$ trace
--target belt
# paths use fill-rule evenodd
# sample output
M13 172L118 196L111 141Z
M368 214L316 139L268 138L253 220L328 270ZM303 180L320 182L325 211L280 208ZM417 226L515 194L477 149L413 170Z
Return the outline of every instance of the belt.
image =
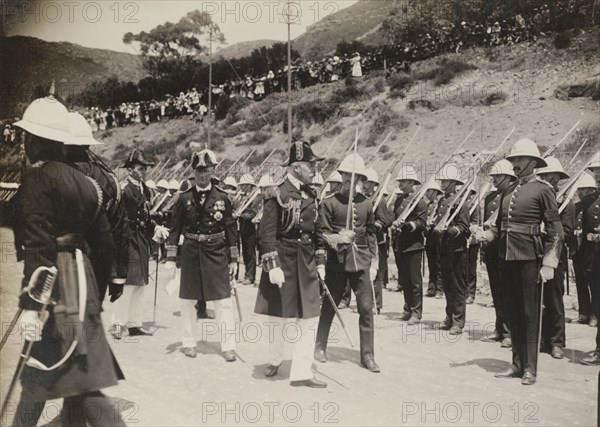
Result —
M226 232L222 231L221 232L213 234L193 234L185 232L184 235L185 238L199 242L209 241L213 240L222 239L225 237L225 233Z
M297 234L292 234L279 237L283 240L302 243L313 243L313 234L311 233L295 233Z
M84 236L82 234L74 233L69 233L64 235L63 235L56 238L57 250L60 252L69 252L78 249L85 251L87 250L87 243Z
M526 224L510 222L502 222L501 226L501 230L508 232L506 233L512 232L520 234L531 235L541 235L541 228L539 224L531 225L533 224Z

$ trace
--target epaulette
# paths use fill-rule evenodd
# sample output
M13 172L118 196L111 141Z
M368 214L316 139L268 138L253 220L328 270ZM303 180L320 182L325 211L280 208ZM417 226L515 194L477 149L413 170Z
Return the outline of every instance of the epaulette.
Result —
M215 188L219 191L223 193L228 194L225 189L224 189L218 185L214 185ZM186 191L190 190L193 187L189 186L191 187L187 190Z
M268 186L270 187L265 187L261 189L261 193L263 200L265 200L277 197L279 200L279 188L274 186Z
M549 182L540 178L539 176L536 176L536 181L546 185L550 187L550 188L554 190L554 189L553 185Z

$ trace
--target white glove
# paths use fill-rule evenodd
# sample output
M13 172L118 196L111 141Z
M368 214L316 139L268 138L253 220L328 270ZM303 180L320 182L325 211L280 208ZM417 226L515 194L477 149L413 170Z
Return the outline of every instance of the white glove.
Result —
M35 342L42 340L42 331L45 323L49 315L47 311L41 313L34 310L24 310L20 318L22 336L23 340Z
M370 268L370 280L373 281L375 280L378 270L375 268Z
M479 227L476 232L475 235L475 239L480 242L488 243L492 241L493 241L494 237L493 232L489 230L483 230L483 229Z
M236 275L238 270L238 266L236 262L231 262L233 263L229 263L229 275L231 281L235 276Z
M269 277L271 284L275 284L281 288L285 280L284 274L282 269L278 267L279 268L274 268L269 271Z
M165 227L160 225L156 225L154 229L154 234L152 240L158 243L162 243L165 242L169 235L169 229Z
M326 276L326 274L325 265L320 264L322 265L317 265L317 271L320 278L324 281Z
M355 235L354 231L344 229L339 232L340 240L339 238L339 243L342 244L349 244L353 243Z
M176 273L176 263L173 261L167 261L165 264L166 269L168 270L171 276L171 277L175 277Z
M540 275L543 283L545 283L554 278L555 269L551 267L547 266L542 266L541 270L540 271Z

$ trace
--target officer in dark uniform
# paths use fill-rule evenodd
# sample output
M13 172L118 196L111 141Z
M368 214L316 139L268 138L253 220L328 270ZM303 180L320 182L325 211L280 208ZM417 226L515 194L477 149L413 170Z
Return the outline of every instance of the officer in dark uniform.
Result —
M24 290L19 299L19 307L23 309L19 322L22 339L33 342L29 360L21 375L21 394L13 422L15 426L36 426L42 414L47 400L64 398L62 424L66 426L79 426L89 424L93 426L125 426L113 403L99 390L116 385L124 377L109 346L104 333L98 289L90 258L93 253L113 257L114 245L108 221L101 202L102 193L98 184L71 166L64 163L61 142L70 139L68 111L62 104L52 96L33 101L24 113L23 120L14 124L25 131L25 153L31 165L26 169L20 190L23 215L21 221L24 237L24 268L23 287L33 286ZM45 279L43 271L35 283L29 283L35 274L48 267L57 268L57 276L52 295L56 300L56 305L50 304L45 312L41 312L42 302L37 297Z
M398 285L403 289L405 302L402 320L408 321L408 324L413 325L419 323L422 317L423 292L422 287L422 264L424 245L424 232L427 227L427 213L428 203L427 194L420 200L404 222L398 220L413 199L415 185L421 185L418 175L412 166L406 164L400 171L396 179L400 192L394 204L394 216L397 220L393 224L394 231L393 246L398 273Z
M506 286L500 279L499 261L498 254L499 253L498 240L495 240L486 245L482 245L482 258L487 270L490 285L490 289L496 317L494 333L480 338L484 342L501 342L501 347L506 348L510 348L512 344L511 342L508 313L508 298ZM485 225L498 210L501 196L517 179L514 173L512 165L508 160L504 159L496 163L492 168L489 174L496 189L485 196L484 205L484 213L483 217L484 227L491 227Z
M323 159L315 156L308 142L297 141L292 145L288 162L288 173L283 182L276 187L263 187L264 207L259 229L259 240L263 270L255 307L256 313L270 316L269 323L277 326L269 330L275 335L269 337L270 360L265 370L266 377L275 376L284 357L286 348L293 344L293 357L290 375L291 385L324 388L327 384L314 378L312 371L314 344L314 334L320 312L319 285L318 275L325 277L325 246L318 214L317 195L310 186L317 162ZM287 336L290 330L294 330L294 336ZM296 328L287 327L295 322Z
M597 324L597 320L593 308L593 303L597 297L596 290L591 287L591 282L587 276L585 265L585 259L581 248L583 241L583 236L582 232L583 226L583 200L589 195L597 190L596 183L593 177L587 173L584 173L577 183L578 188L577 193L579 200L576 204L576 223L575 234L576 244L571 252L572 257L576 283L579 312L579 317L571 322L573 323L591 325Z
M446 299L446 315L442 327L449 330L450 335L460 335L465 325L466 313L467 283L467 264L466 260L467 242L470 236L469 206L466 202L459 206L461 199L457 197L456 186L465 183L459 178L458 166L454 164L448 164L439 173L438 180L445 195L444 199L447 204L448 218L440 217L440 221L448 221L457 209L458 212L451 221L444 224L438 223L435 230L440 232L440 262L442 281Z
M381 372L374 359L374 341L373 296L372 282L376 277L378 265L375 219L371 201L362 194L352 190L353 196L350 209L352 217L348 219L348 208L351 189L351 178L353 171L357 182L366 179L364 161L358 154L352 154L343 160L337 170L342 175L343 183L340 192L330 196L323 201L320 211L324 235L327 246L326 283L333 297L335 305L339 303L348 280L356 296L359 318L361 365L372 372ZM315 359L323 363L327 361L326 354L327 343L334 314L334 309L328 299L323 300L316 341Z
M145 160L142 154L138 149L134 149L124 164L129 173L127 183L123 190L123 202L127 213L129 236L128 267L127 280L123 291L123 295L115 305L114 313L116 318L114 323L113 336L117 339L121 339L122 329L125 320L130 335L137 336L153 335L142 327L143 315L142 308L145 288L148 283L149 277L150 238L154 227L151 221L149 201L152 194L144 182L144 176L148 167L155 164Z
M541 351L549 352L553 358L561 360L564 356L564 348L566 343L565 328L565 310L563 300L565 278L568 266L568 246L572 244L574 236L575 220L575 206L572 201L568 201L563 210L559 211L564 233L564 240L559 262L555 272L554 278L547 282L544 291L544 311L542 321ZM558 159L554 157L549 157L545 159L548 166L537 171L538 177L552 186L557 193L558 185L561 180L570 178L568 174L564 172L563 168ZM563 200L558 200L559 205L563 204Z
M590 281L590 285L595 291L596 299L592 301L594 312L597 318L600 317L600 298L598 298L600 290L600 190L597 190L593 193L588 195L582 200L583 206L583 226L581 250L585 261L585 268ZM600 365L600 328L598 328L596 335L596 348L593 354L586 358L582 359L582 363L589 365ZM600 186L600 152L596 152L593 160L588 169L593 173L597 186Z
M238 251L237 246L238 234L230 200L227 193L217 186L213 175L217 163L215 154L208 149L192 154L191 164L195 175L195 185L180 195L174 207L167 247L167 269L175 276L176 266L177 246L180 236L185 236L181 251L181 279L180 290L183 352L187 356L193 358L197 356L195 329L197 315L194 305L198 300L213 301L217 322L220 327L221 348L225 361L232 362L236 360L235 349L235 325L233 315L230 280L234 278L237 268Z
M113 258L99 253L91 258L98 285L100 300L102 303L108 286L111 303L115 301L123 294L123 286L126 280L128 265L128 235L127 218L121 195L121 188L117 177L110 168L89 150L90 146L102 144L93 139L91 128L83 116L72 111L69 115L70 127L70 138L64 141L63 148L66 161L85 175L95 180L102 190L102 203L110 224L116 251Z
M536 381L537 356L539 348L538 337L540 300L539 295L538 276L544 283L554 278L554 271L558 265L564 237L554 191L551 186L538 180L533 173L534 169L547 166L546 162L540 157L539 150L534 142L528 139L523 139L516 142L507 158L512 163L515 175L520 179L501 196L499 214L495 225L488 231L478 233L479 240L489 241L499 239L500 274L502 280L507 286L507 294L510 298L509 313L513 358L511 367L507 371L496 374L497 378L509 378L522 377L522 385L533 385ZM545 225L545 234L541 233L541 222Z

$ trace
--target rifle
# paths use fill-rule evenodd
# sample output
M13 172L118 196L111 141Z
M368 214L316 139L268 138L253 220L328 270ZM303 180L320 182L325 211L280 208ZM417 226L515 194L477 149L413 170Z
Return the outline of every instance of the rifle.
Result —
M236 160L222 176L225 177L231 172L236 165L241 159L243 156L243 154L241 154Z
M561 204L559 208L559 214L562 213L568 204L574 196L577 190L577 186L576 184L581 176L593 161L595 156L592 156L576 174L572 177L568 181L557 194L556 197L558 201L564 195L568 192L568 193L564 200Z
M435 180L437 175L441 170L458 152L464 145L473 134L475 130L473 129L471 132L461 143L454 151L454 152L447 157L437 170L419 190L415 194L411 200L408 204L407 207L402 213L396 220L395 222L406 222L406 220L410 214L415 208L419 202L425 194L427 190Z
M160 177L164 169L169 162L171 158L169 157L163 164L159 171L151 177L152 180L153 178L156 182Z
M568 137L577 127L581 122L581 119L577 121L577 122L563 137L558 143L548 148L544 154L543 154L542 158L545 158L551 156L557 149Z
M393 163L387 175L383 185L380 185L377 191L375 196L376 202L374 208L378 207L384 193L384 192L388 185L394 171L396 167L402 160L410 147L415 140L417 135L422 127L419 126L411 139L405 147L399 158ZM392 134L390 133L388 137Z
M571 167L575 160L577 158L581 151L588 141L588 140L586 137L583 142L572 158L571 160L565 169L565 171L569 169Z
M260 173L260 172L270 157L274 154L277 149L275 147L261 163L256 171L255 179L256 178L259 177ZM257 174L256 172L258 172Z
M365 165L366 164L370 163L382 147L387 141L389 139L393 132L390 132L380 145L379 145L369 158L365 161Z

